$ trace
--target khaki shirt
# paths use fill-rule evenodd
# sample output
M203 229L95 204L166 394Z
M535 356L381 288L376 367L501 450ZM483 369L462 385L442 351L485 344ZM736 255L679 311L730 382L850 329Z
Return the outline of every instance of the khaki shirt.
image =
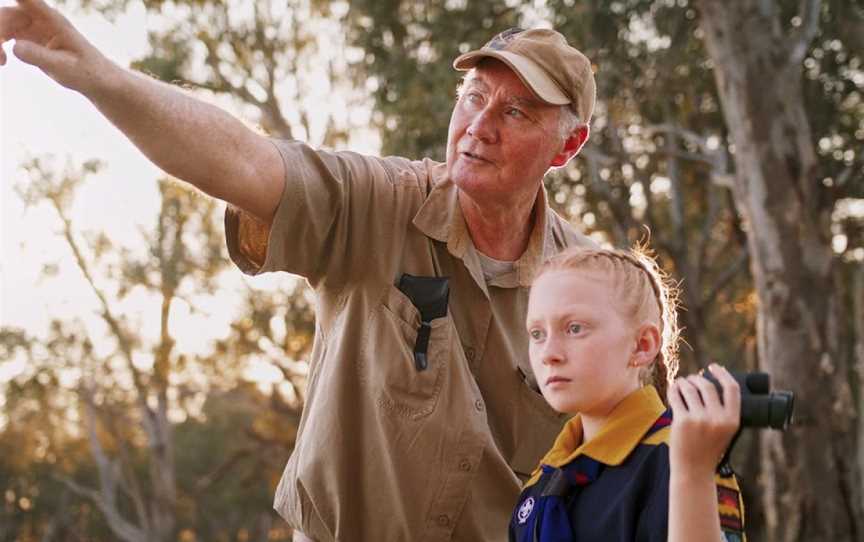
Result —
M548 406L536 388L528 360L524 321L531 277L543 259L571 244L593 244L548 207L544 190L538 190L534 229L524 255L515 263L514 271L487 284L457 201L457 190L440 163L317 151L299 142L275 142L285 162L288 179L267 241L253 235L238 240L238 210L228 208L225 229L231 258L247 274L284 271L304 276L317 293L315 342L311 356L307 396L296 444L276 493L275 508L290 525L316 540L378 541L506 540L509 519L523 482L553 442L566 419ZM417 371L412 354L420 321L418 310L395 285L402 274L451 278L448 314L431 322L427 370ZM243 254L263 253L266 244L266 259L260 267Z

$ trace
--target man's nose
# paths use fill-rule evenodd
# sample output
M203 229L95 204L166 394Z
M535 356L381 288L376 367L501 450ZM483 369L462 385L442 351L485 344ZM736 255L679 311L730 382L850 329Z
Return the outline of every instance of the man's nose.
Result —
M494 111L488 106L477 112L468 126L467 131L470 136L479 140L485 143L496 143L498 135L497 128L494 117Z

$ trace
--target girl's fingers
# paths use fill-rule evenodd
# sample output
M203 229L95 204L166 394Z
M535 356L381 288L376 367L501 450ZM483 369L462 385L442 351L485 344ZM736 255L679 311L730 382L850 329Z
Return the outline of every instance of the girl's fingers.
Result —
M720 392L713 382L699 375L693 378L692 382L699 391L705 408L710 411L718 410L722 410L721 397Z
M680 394L678 383L680 379L676 379L671 384L667 390L667 400L670 407L672 408L673 412L682 412L686 410L686 407Z
M713 363L709 368L713 375L715 376L722 386L723 408L726 412L739 416L740 412L741 391L738 383L728 370L719 364Z
M684 403L685 410L691 414L695 414L702 411L704 408L699 391L692 381L692 376L679 379L678 384L679 391Z

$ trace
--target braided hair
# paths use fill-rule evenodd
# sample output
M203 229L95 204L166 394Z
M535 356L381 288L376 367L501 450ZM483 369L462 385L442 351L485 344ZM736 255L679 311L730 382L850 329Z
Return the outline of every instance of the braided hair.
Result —
M677 318L679 287L657 264L654 253L645 245L638 245L628 250L603 249L576 247L565 250L546 261L535 276L535 280L544 273L557 270L588 270L601 272L610 279L612 288L620 302L621 313L626 317L638 321L650 321L658 326L661 333L661 347L657 357L640 375L642 385L652 384L656 387L661 398L665 401L668 386L675 378L679 369L678 351L680 335Z

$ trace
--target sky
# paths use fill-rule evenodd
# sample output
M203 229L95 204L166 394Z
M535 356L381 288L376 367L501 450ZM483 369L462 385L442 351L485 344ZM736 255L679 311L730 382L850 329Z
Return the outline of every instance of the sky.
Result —
M0 235L2 254L0 262L0 325L38 329L48 314L59 314L76 307L92 304L91 295L67 265L62 266L55 280L40 279L43 266L67 259L68 248L58 236L59 224L55 213L45 205L26 210L14 188L27 180L19 164L31 158L53 156L56 164L61 167L69 160L76 164L95 157L107 161L107 167L81 190L74 209L73 220L86 229L109 229L121 239L135 238L135 228L152 220L157 204L155 179L160 174L119 132L103 119L87 100L75 92L62 88L36 69L10 56L9 63L0 69L0 197ZM114 26L98 16L69 15L74 24L112 59L124 65L147 48L145 27L140 24L141 10L121 17Z
M93 334L104 330L97 315L98 301L74 263L70 249L59 234L61 225L56 213L47 204L26 208L14 188L27 183L27 176L19 165L32 158L51 158L58 171L68 163L78 165L93 158L102 160L106 166L79 189L71 217L76 229L106 233L114 243L143 252L141 230L152 231L159 203L157 179L165 175L149 161L81 95L60 86L35 68L18 61L11 53L11 44L5 45L10 61L0 69L0 256L0 326L23 328L34 335L44 334L51 318L81 318ZM234 268L222 277L223 287L216 298L196 299L196 306L208 314L193 314L183 302L176 303L172 313L179 349L189 352L205 352L211 339L227 333L230 317L237 314L242 298L239 290L246 284L266 289L293 279L284 277L245 278ZM123 67L148 52L147 30L157 24L138 3L132 3L129 11L111 22L97 14L66 11L67 18L101 51ZM120 308L132 314L145 337L157 337L159 324L157 300L132 295ZM0 384L27 369L21 361L0 360ZM281 379L281 373L256 365L258 379ZM44 275L45 266L56 266L56 274ZM0 0L0 5L11 5L10 1ZM229 102L218 104L230 108Z

